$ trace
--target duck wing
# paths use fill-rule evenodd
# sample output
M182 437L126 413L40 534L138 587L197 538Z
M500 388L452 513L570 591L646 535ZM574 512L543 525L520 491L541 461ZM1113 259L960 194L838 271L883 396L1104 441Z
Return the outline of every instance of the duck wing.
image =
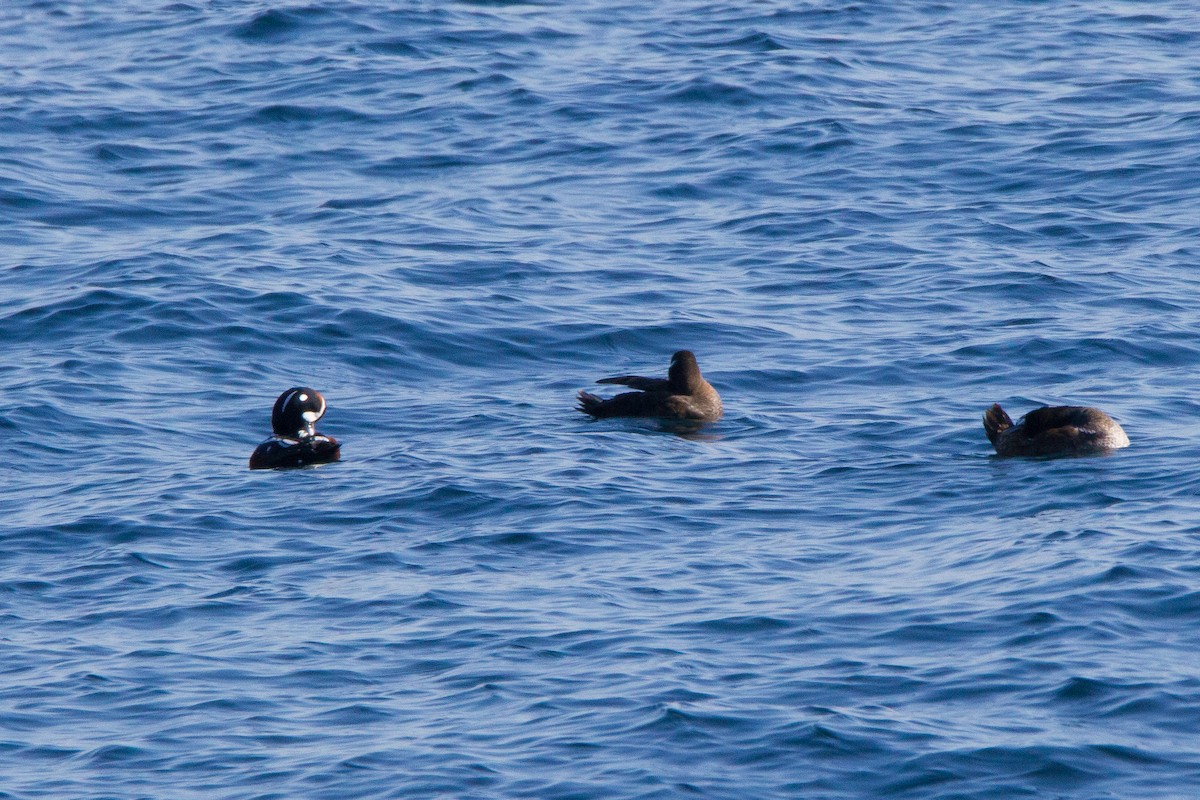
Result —
M1093 423L1093 409L1086 407L1057 406L1059 407L1044 407L1028 412L1023 419L1023 429L1026 436L1031 437L1057 429L1069 427L1080 428L1090 428Z
M604 399L583 391L579 391L577 409L596 418L619 417L650 417L663 415L664 400L668 397L660 393L634 392L621 393L611 398Z
M668 379L652 378L630 375L626 375L601 379L595 382L601 384L615 384L624 385L637 390L655 392L667 392L670 385Z

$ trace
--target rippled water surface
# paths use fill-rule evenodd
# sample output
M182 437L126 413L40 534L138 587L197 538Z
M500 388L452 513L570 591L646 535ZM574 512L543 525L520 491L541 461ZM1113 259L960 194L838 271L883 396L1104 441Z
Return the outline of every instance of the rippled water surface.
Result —
M413 2L11 2L0 11L0 243L0 425L8 451L0 475L0 798L913 798L1193 798L1200 783L1200 406L1199 402L1200 32L1193 3ZM590 421L572 409L575 391L613 373L661 374L676 349L691 348L725 401L725 419L694 434L637 421ZM979 418L997 400L1016 416L1042 402L1099 405L1123 423L1134 445L1109 457L1005 461L992 455ZM344 441L343 463L287 473L246 470L277 395L293 384L318 387L330 402L321 430Z

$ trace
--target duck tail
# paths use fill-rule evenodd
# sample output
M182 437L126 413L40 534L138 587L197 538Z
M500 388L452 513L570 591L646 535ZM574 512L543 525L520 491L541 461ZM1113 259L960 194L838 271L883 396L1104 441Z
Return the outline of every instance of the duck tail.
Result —
M582 390L577 395L578 402L576 409L581 412L589 415L593 417L599 417L601 414L600 408L603 402L602 398Z
M985 413L983 417L983 425L990 442L995 443L998 436L1013 425L1012 421L1008 414L1003 410L999 404L993 404Z

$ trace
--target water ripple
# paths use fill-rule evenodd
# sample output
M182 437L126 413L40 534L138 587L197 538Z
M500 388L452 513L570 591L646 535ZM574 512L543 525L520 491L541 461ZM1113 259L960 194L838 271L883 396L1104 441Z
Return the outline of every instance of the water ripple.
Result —
M1198 614L1195 362L1196 133L1193 8L1177 1L1148 8L824 4L552 4L498 0L387 8L352 2L74 6L27 0L0 14L8 91L0 101L0 236L9 257L0 269L0 426L10 447L0 495L1 754L6 796L714 798L1184 797L1200 776L1189 624ZM662 374L675 349L690 347L725 399L726 418L699 432L643 421L591 421L571 411L574 393L608 374ZM992 456L979 419L993 401L1019 414L1041 403L1095 403L1121 420L1134 446L1107 458L1013 461ZM321 427L344 442L344 462L318 469L269 474L245 469L281 389L319 387L331 404Z

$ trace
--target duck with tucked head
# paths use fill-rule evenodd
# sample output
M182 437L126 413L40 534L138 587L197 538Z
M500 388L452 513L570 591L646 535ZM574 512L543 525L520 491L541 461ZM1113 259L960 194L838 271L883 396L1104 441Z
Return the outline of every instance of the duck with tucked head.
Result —
M252 454L249 461L249 469L287 469L338 461L340 457L340 444L336 439L315 432L315 424L326 412L326 401L320 393L308 387L294 387L281 394L275 403L272 412L273 435L261 443Z
M693 353L683 349L673 354L667 378L651 378L629 375L600 379L596 383L625 385L636 390L605 399L582 390L578 394L578 410L595 418L622 417L654 417L707 422L719 419L724 411L718 392L703 378Z
M1000 456L1044 456L1097 454L1129 446L1130 442L1122 427L1107 414L1097 408L1069 406L1042 407L1029 412L1015 424L999 404L994 404L985 412L983 423L987 436Z

